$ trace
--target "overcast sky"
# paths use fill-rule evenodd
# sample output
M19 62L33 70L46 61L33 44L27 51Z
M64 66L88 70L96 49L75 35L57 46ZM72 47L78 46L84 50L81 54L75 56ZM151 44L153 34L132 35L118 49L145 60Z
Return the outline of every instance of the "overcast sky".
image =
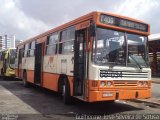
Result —
M23 39L23 40L34 36L38 34L62 24L63 23L67 22L92 11L101 11L110 12L123 15L130 17L131 17L144 21L150 24L151 26L151 33L160 33L160 0L0 0L0 35L8 34L9 35L15 35L17 39Z

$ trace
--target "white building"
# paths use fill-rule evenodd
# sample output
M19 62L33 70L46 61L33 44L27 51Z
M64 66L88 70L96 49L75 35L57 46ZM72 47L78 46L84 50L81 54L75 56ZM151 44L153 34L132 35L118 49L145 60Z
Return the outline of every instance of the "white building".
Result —
M13 35L14 36L3 35L5 36L0 36L0 50L3 50L9 48L15 48L15 36Z

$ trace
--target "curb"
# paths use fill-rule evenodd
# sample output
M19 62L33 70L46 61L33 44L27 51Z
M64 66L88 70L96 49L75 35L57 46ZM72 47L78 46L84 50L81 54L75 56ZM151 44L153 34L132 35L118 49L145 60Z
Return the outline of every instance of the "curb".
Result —
M160 81L152 80L151 82L153 83L160 84Z
M156 106L160 106L160 101L156 100L146 99L137 99L135 100L131 100L129 101L140 103L147 103L147 104L155 106L156 104Z

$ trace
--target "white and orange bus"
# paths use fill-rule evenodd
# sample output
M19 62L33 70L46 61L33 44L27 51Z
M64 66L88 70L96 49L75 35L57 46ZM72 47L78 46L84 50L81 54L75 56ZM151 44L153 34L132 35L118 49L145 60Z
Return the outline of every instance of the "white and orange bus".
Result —
M71 98L74 97L87 102L110 101L125 99L150 98L151 94L151 70L148 63L148 52L147 50L148 36L150 32L150 26L147 24L138 20L114 14L101 12L92 12L60 26L23 42L17 46L16 73L16 77L23 79L25 87L31 83L57 92L63 95L65 104L71 103Z

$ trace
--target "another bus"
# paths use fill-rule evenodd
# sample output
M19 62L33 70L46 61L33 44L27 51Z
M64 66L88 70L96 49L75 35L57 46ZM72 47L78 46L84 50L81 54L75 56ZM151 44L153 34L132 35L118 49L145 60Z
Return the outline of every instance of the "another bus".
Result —
M16 49L8 48L10 49L1 50L0 53L0 76L7 77L15 77L15 61Z
M16 73L16 77L23 79L24 86L28 86L30 83L61 93L64 99L64 103L69 104L73 97L87 102L108 101L127 99L148 98L151 96L151 70L148 63L148 48L147 43L150 32L150 26L147 24L138 20L119 15L101 12L92 12L60 26L20 43L17 47L18 57L17 55Z
M160 40L160 33L156 34L151 34L149 37L149 60L152 72L152 76L157 77L159 77L160 75L160 44L159 46Z

